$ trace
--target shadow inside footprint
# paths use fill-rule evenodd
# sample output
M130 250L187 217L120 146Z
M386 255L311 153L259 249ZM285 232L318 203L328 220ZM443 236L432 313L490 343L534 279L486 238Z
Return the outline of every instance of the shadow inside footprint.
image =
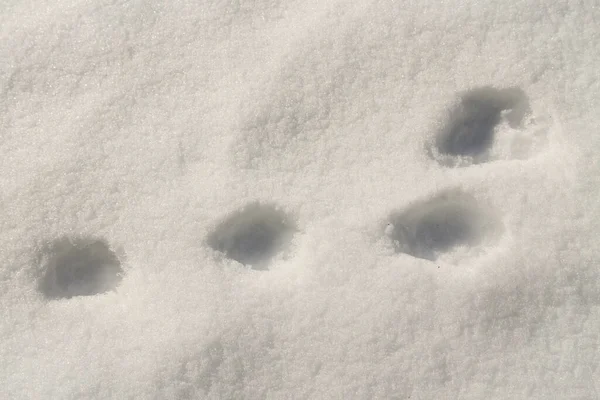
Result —
M500 221L490 212L483 209L471 195L458 191L450 191L425 202L416 204L399 213L395 213L390 216L386 232L392 241L397 252L405 253L415 257L430 260L435 260L441 255L459 246L476 247L488 238L497 234L502 230Z
M39 256L44 275L39 285L40 292L50 299L70 298L74 296L87 296L99 294L115 289L122 279L123 270L119 259L104 240L93 238L73 238L63 237L52 242L43 248Z
M207 238L207 242L210 247L222 253L227 257L240 263L258 270L266 270L271 259L278 253L286 250L295 230L288 216L282 211L272 205L253 203L232 215L221 223Z
M432 151L432 156L445 165L454 165L459 163L460 159L467 158L471 163L475 164L488 161L488 152L494 142L494 134L496 127L504 118L512 129L520 127L524 118L530 111L528 98L522 89L515 87L511 88L499 89L487 86L474 89L462 94L459 103L450 111L448 121L436 137ZM440 157L435 157L436 153Z

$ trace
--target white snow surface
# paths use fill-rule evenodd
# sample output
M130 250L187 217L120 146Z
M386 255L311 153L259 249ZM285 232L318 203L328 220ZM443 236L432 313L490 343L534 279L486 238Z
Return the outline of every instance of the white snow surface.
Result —
M359 0L230 0L4 0L0 6L0 398L9 399L600 399L600 161L600 5L597 1Z

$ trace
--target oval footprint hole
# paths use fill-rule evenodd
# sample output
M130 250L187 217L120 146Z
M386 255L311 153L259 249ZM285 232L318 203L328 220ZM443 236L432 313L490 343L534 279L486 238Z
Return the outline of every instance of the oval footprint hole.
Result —
M70 298L76 296L89 296L104 293L115 289L122 280L123 272L119 258L104 240L95 238L75 238L63 237L50 243L43 248L39 255L40 265L43 272L43 276L39 284L39 290L47 298L51 299Z
M471 195L458 191L451 191L438 196L430 200L412 205L405 210L391 215L386 229L386 233L392 241L396 252L405 253L412 256L433 261L458 247L474 248L497 236L502 230L501 222L492 212L481 207Z
M437 135L430 149L430 155L443 165L448 166L483 163L489 161L489 152L493 144L496 127L504 120L512 129L521 127L525 116L530 112L529 99L522 89L515 87L500 89L487 86L473 89L462 93L458 104L449 111L448 119Z
M267 270L270 262L274 256L287 250L296 229L287 214L273 205L257 203L252 203L231 215L218 225L214 231L207 238L208 245L213 249L223 254L227 257L255 270Z

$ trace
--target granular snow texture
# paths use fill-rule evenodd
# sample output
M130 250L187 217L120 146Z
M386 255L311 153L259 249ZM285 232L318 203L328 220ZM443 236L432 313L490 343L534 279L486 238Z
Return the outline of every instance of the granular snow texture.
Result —
M403 1L237 0L233 1L139 0L7 0L0 7L0 398L11 399L592 399L600 398L600 248L597 242L600 229L600 4L594 1Z

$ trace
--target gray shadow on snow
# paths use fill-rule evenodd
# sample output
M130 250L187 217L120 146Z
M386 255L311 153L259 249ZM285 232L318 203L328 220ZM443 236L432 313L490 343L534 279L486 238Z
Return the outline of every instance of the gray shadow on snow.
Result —
M522 89L515 87L500 89L487 86L470 90L461 94L459 103L450 110L446 123L438 133L430 150L430 155L444 165L449 166L458 164L461 158L467 158L472 164L476 164L488 161L488 152L493 144L495 131L498 124L505 118L511 128L517 128L521 126L524 118L530 111L528 98Z
M296 229L288 215L274 205L257 203L252 203L234 213L219 224L216 228L207 238L208 245L215 250L236 261L257 270L268 270L270 260L277 254L286 250Z
M70 298L76 296L89 296L104 293L115 289L122 280L123 272L120 261L116 254L103 239L87 237L63 237L49 243L43 247L38 255L39 264L43 271L43 275L39 283L39 290L48 299Z
M394 245L396 252L403 253L416 257L434 261L442 254L447 252L458 246L474 247L480 245L485 239L498 234L502 231L502 225L498 218L494 216L492 212L481 207L471 195L457 190L452 190L441 194L430 200L416 203L402 211L393 213L390 215L386 232Z

